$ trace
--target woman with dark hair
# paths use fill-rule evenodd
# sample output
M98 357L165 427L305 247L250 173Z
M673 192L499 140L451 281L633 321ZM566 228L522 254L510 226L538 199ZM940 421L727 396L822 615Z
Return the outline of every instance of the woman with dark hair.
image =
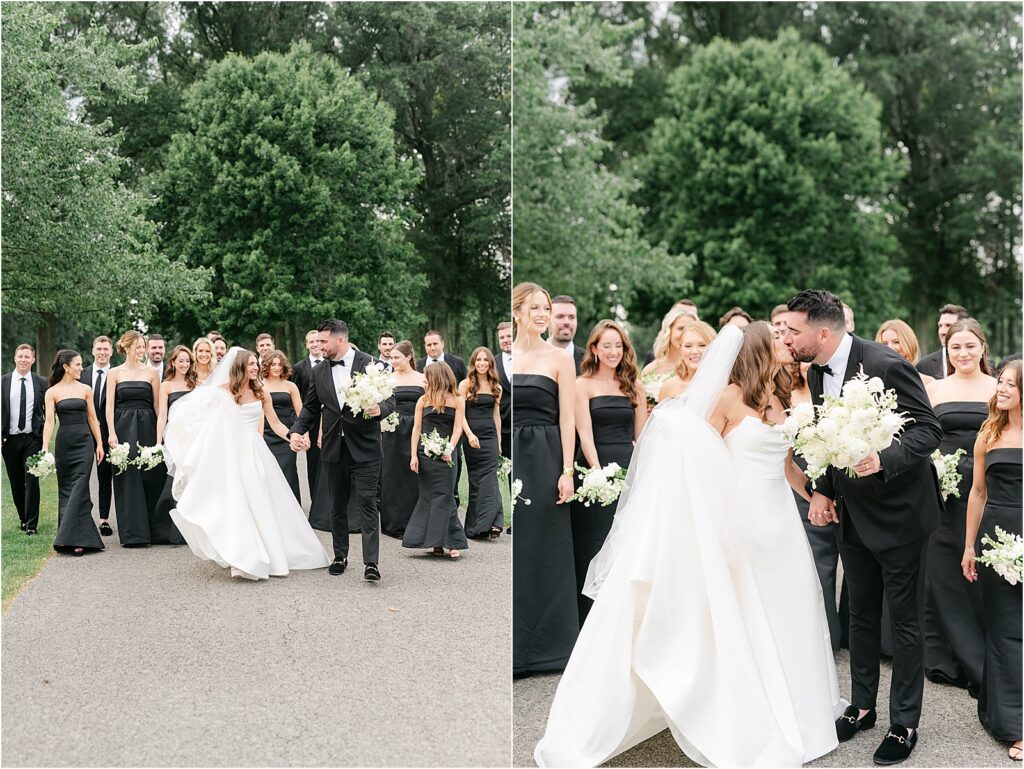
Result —
M197 387L197 375L194 355L186 345L177 345L169 357L164 379L160 386L159 404L157 426L157 443L162 444L164 434L172 408L176 402L189 393ZM168 473L161 494L157 502L151 527L152 540L153 544L184 544L184 539L173 523L169 512L176 506L172 495L173 477Z
M278 419L270 396L259 378L259 364L254 353L234 346L202 386L176 404L174 418L165 429L165 458L174 475L173 494L177 504L171 516L195 556L230 569L231 576L254 580L287 575L290 570L324 568L330 563L324 548L310 526L278 464L261 436L265 423L283 439L289 431Z
M575 461L582 467L599 468L614 462L624 469L628 468L635 441L647 420L646 400L638 369L635 351L622 327L613 320L601 320L592 330L587 341L580 376L576 381L575 416L580 448ZM585 507L580 501L574 501L571 508L573 544L578 593L577 597L580 625L584 623L592 602L582 591L590 561L600 550L611 527L616 505Z
M93 463L101 462L104 456L98 420L93 401L91 388L79 381L83 369L81 356L76 351L64 349L58 352L52 365L45 397L45 420L42 439L43 448L48 447L54 428L55 418L60 422L54 453L58 488L58 525L53 547L56 551L81 557L86 551L103 551L104 545L92 517L92 503L89 486Z
M411 342L403 339L391 349L388 360L391 364L398 423L394 430L382 433L382 453L383 451L380 513L382 533L400 539L404 534L411 515L417 503L419 491L418 475L410 468L412 453L410 449L417 402L424 393L425 375L415 370L415 353Z
M469 497L466 511L465 528L467 537L496 539L500 536L504 523L504 510L498 484L497 471L501 455L500 438L501 432L500 401L504 395L499 379L495 360L489 348L477 347L468 361L470 368L468 377L459 384L458 392L465 402L465 420L463 424L466 444L464 450L469 479Z
M279 350L274 350L263 356L260 365L260 374L263 380L265 392L270 393L275 413L282 424L290 428L302 407L302 400L297 386L289 380L292 370L290 363L284 353ZM278 437L267 422L262 431L265 442L277 461L294 494L296 500L301 504L300 489L297 467L297 453L291 450L289 442Z
M967 520L961 570L965 579L981 587L985 636L985 656L978 706L979 720L995 739L1012 743L1008 757L1019 762L1022 758L1022 651L1022 583L1011 584L988 566L979 567L974 560L984 536L996 541L996 526L1019 538L1022 534L1022 409L1021 404L1022 362L1014 359L999 371L995 395L989 400L986 420L980 427L974 448L973 482L967 507Z

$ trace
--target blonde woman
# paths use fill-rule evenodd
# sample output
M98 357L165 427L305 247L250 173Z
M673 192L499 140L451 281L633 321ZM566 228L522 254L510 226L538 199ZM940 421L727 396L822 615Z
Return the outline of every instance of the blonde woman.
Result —
M658 386L672 378L681 363L683 354L682 342L685 328L694 321L692 308L685 306L674 306L664 317L658 334L655 340L653 351L654 359L643 368L642 374L645 381L654 381ZM656 399L660 401L664 397L659 390Z
M683 327L680 344L681 354L673 375L663 383L658 400L666 400L683 394L697 372L701 361L707 348L717 335L714 329L708 324L701 321L692 321Z
M213 344L208 337L201 337L194 342L192 350L196 363L197 382L201 384L211 375L217 365Z
M910 326L900 319L891 319L883 323L876 334L875 341L888 346L907 360L916 366L920 359L920 349L916 335ZM922 372L921 377L922 381L926 386L936 379Z

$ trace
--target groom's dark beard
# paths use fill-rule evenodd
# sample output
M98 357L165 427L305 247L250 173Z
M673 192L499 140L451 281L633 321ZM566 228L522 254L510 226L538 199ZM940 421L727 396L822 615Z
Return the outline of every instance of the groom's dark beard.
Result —
M791 347L790 350L794 361L800 363L813 363L820 352L820 346L813 351L807 350L799 351L799 352Z

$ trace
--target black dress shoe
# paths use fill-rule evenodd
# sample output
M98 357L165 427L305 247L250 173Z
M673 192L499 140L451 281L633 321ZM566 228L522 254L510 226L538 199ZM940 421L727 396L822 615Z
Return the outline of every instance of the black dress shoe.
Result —
M32 536L37 534L37 531L34 529L26 529L24 533L28 536Z
M381 575L376 564L370 563L365 565L364 574L364 579L371 581L378 581L381 579Z
M892 724L886 737L876 751L873 758L875 764L882 765L892 765L903 761L909 757L917 742L918 732L916 728L911 735L908 729L897 724Z
M26 529L26 523L24 522L20 522L20 529L23 531L27 530Z
M340 558L342 559L337 559L329 565L328 572L330 575L335 576L343 574L347 566L347 558Z
M858 719L859 708L851 705L845 711L835 722L837 737L840 742L844 742L852 738L857 732L869 729L875 726L877 718L876 710L872 707L863 717Z
M99 531L102 536L111 536L113 533L112 529L106 520L100 522Z

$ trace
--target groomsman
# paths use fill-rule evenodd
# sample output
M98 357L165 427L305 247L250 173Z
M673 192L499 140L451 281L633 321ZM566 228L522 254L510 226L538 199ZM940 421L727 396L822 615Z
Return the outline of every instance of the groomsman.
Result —
M963 306L952 304L947 304L940 308L937 326L937 332L940 344L940 349L921 358L916 366L918 371L937 379L946 378L947 366L945 343L948 329L958 321L970 317L970 313Z
M548 340L551 345L565 351L573 356L576 374L580 375L582 362L586 352L574 344L574 339L577 329L577 309L575 301L570 295L557 295L552 300L552 318L553 330Z
M753 319L749 314L740 307L736 306L727 311L719 320L719 324L720 330L727 325L733 325L742 329L751 323Z
M313 329L307 332L305 339L308 356L297 361L292 368L290 379L298 388L300 396L304 399L311 380L314 368L321 363L322 359L318 330ZM318 418L311 429L311 444L306 453L307 480L311 500L315 491L320 468L320 448L316 439L319 434L319 427L320 421Z
M390 354L397 342L395 335L389 331L383 331L378 338L378 342L379 362L385 366L386 370L391 371L392 367L390 361Z
M94 407L98 418L103 446L107 447L109 436L109 429L105 415L107 395L106 388L111 366L110 361L113 349L112 340L106 336L99 336L94 340L92 349L93 363L81 371L80 382L92 387ZM102 462L96 467L99 490L99 503L100 533L105 537L113 534L109 521L112 493L112 465L108 462Z
M0 419L2 423L2 454L11 488L12 498L20 520L20 527L28 535L36 535L38 526L40 497L38 478L28 473L25 464L28 458L42 450L42 436L44 420L44 400L47 382L32 371L35 360L34 348L27 344L20 344L15 351L15 371L0 378Z
M500 351L495 356L502 393L499 411L501 422L501 455L511 459L512 401L512 388L511 384L512 372L512 342L513 334L511 321L504 321L498 324L497 331Z
M273 337L268 333L261 333L256 338L256 349L259 359L262 361L265 357L276 349Z
M221 335L212 334L209 337L213 347L217 364L221 361L228 351L228 346L226 341Z
M166 352L166 345L164 337L159 334L153 334L148 337L147 348L148 366L157 372L158 381L163 381L164 373L164 359Z
M773 327L780 329L784 333L786 326L785 314L788 313L788 304L778 304L772 310L770 316L770 321Z
M846 331L852 335L855 331L855 317L854 312L850 306L845 303L842 303L844 314Z
M421 373L425 372L427 366L443 361L448 364L455 376L457 383L468 377L468 370L464 361L456 355L444 353L444 341L440 331L430 330L424 335L424 347L427 355L417 362L417 368Z

